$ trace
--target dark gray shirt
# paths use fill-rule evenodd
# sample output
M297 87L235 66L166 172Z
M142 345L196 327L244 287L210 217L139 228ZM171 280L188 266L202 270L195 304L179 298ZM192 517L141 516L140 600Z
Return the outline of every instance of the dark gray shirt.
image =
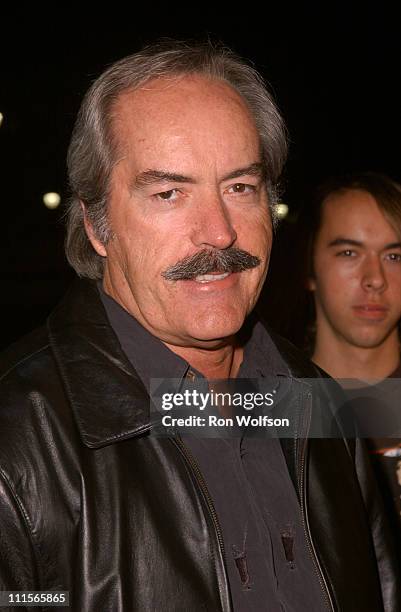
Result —
M320 612L327 609L315 567L306 541L298 500L289 475L279 440L273 437L265 438L250 437L245 429L240 435L224 438L203 438L199 436L187 436L183 440L199 466L214 504L219 521L225 547L225 560L233 604L234 612L303 612ZM146 330L128 313L100 289L100 293L110 322L126 355L149 391L151 378L172 378L183 379L188 375L203 376ZM253 379L275 376L283 389L290 381L288 369L263 326L258 322L248 326L243 358L238 377Z

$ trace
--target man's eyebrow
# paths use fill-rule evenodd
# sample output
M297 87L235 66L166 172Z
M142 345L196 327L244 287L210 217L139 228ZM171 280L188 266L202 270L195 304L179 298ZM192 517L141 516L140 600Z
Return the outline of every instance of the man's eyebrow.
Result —
M245 167L237 169L224 176L222 180L224 181L239 178L239 177L248 175L252 176L256 176L263 179L265 178L265 169L264 165L260 162L256 162Z
M193 177L156 169L149 169L142 172L135 177L130 187L131 191L137 189L163 182L186 183L194 184L196 181ZM264 165L258 161L245 167L234 170L223 177L223 181L229 180L248 175L256 176L264 178L265 174Z
M153 185L158 183L165 182L188 183L195 183L195 179L187 176L160 170L153 169L149 169L137 175L133 181L130 189L140 188Z
M328 245L330 247L345 246L349 245L350 246L363 247L364 243L356 240L344 237L338 237L330 242ZM384 246L381 250L388 250L397 248L401 248L401 241L398 242L390 243Z
M358 247L362 247L363 245L364 244L360 241L355 240L350 238L343 237L339 237L329 242L328 246L330 247L335 246L340 246L349 245Z
M401 248L401 241L397 242L391 243L385 246L384 249L385 250L393 249L397 248Z

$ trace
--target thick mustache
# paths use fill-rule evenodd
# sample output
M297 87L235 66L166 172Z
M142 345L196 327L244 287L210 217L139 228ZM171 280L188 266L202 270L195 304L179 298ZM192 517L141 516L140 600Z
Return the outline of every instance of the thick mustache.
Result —
M256 267L261 263L260 258L252 255L246 251L233 247L222 250L209 250L205 249L191 256L186 257L164 271L161 275L167 280L175 281L180 280L190 280L198 276L214 272L224 273L227 272L239 272Z

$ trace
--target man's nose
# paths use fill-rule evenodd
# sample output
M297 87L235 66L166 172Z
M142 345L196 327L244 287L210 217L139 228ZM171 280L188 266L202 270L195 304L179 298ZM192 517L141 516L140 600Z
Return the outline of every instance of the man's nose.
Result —
M217 249L225 249L233 245L237 239L237 235L225 203L219 195L215 194L213 197L209 197L199 204L198 210L196 211L193 226L192 240L195 245L199 247L206 248L211 247Z
M381 292L386 288L387 284L386 278L380 257L375 255L373 255L368 257L364 265L362 273L362 285L366 292L373 291L377 291Z

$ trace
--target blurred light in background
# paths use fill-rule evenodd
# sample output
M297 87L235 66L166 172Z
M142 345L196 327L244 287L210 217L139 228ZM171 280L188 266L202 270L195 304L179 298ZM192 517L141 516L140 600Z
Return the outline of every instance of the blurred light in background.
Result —
M43 202L48 209L56 209L59 205L61 201L60 195L58 193L54 192L49 192L43 195Z
M275 205L275 211L279 219L284 219L287 215L289 211L289 206L283 203L279 203Z
M4 118L3 114L0 112L0 127L2 123Z

